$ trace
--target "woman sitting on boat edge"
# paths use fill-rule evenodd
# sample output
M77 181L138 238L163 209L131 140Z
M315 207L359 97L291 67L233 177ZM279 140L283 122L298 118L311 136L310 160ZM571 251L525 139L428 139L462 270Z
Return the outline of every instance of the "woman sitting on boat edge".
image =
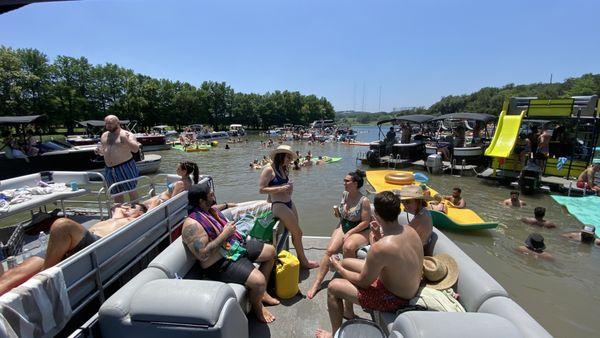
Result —
M167 184L167 190L156 196L151 198L144 202L145 205L149 210L157 206L180 193L181 192L189 190L192 184L197 184L199 179L199 171L198 166L195 162L183 161L178 164L176 168L176 172L181 178L178 182L172 182ZM192 174L193 179L189 178Z
M363 186L365 173L360 170L348 173L344 178L344 191L342 195L342 199L338 209L334 208L336 216L340 218L339 224L335 229L332 234L325 253L321 261L316 279L311 288L307 294L307 299L312 299L318 290L327 273L330 257L342 250L344 258L355 258L357 249L365 245L369 244L369 223L371 220L371 209L369 199L360 192L360 188Z

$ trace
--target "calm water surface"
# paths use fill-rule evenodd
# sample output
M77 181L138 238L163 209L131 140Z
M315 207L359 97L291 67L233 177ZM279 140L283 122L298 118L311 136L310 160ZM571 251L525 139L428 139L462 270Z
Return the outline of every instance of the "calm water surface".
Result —
M474 177L455 177L450 175L432 176L429 184L443 194L449 194L454 186L461 186L468 206L486 220L499 222L500 226L495 230L466 234L446 232L448 236L489 273L502 284L509 294L552 334L558 337L583 337L596 336L600 328L595 309L600 308L600 292L594 291L595 284L600 283L600 249L571 242L559 236L563 232L580 230L581 224L545 194L523 197L528 206L520 209L501 206L499 202L508 197L510 189L485 182ZM303 154L310 150L314 156L325 155L344 158L341 162L320 166L315 166L291 172L294 188L293 198L299 211L301 227L306 235L330 235L336 223L331 211L331 205L338 204L343 190L342 181L344 175L357 167L356 156L359 151L364 152L368 148L333 144L307 146L306 142L287 142ZM260 144L261 137L250 135L248 144L232 144L230 150L224 150L224 143L209 152L185 153L175 150L156 152L163 156L161 173L175 173L175 166L179 161L188 160L197 162L202 173L211 175L215 182L218 201L244 201L266 198L258 193L258 181L259 171L250 169L248 165L254 159L267 155L270 149L261 149ZM548 250L555 255L555 262L544 262L516 254L513 249L522 243L529 233L535 231L543 234ZM559 224L559 229L539 229L521 223L518 219L525 216L532 217L535 206L547 207L546 217ZM369 141L377 139L377 127L356 127L359 132L359 141ZM364 170L370 169L357 164Z

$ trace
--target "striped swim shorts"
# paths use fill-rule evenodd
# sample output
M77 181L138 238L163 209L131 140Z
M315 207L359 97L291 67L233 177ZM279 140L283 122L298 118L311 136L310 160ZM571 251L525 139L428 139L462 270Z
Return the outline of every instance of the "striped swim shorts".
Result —
M135 161L132 157L131 159L127 161L112 167L105 167L105 176L107 183L109 187L113 184L119 182L139 177L140 174ZM137 181L130 181L132 182L123 183L116 186L108 193L114 194L126 191L130 191L135 189L137 185Z

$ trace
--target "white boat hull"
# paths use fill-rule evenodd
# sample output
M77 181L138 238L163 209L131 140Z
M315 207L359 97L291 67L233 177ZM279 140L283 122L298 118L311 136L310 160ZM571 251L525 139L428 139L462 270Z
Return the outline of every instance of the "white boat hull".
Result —
M141 175L156 173L159 169L162 158L160 155L154 154L145 154L144 160L136 162L136 164Z

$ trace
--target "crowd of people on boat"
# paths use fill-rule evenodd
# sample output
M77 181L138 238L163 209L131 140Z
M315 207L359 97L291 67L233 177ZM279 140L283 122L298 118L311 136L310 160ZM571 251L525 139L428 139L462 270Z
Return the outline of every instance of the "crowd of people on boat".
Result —
M466 208L466 203L460 187L453 188L451 196L431 195L428 190L416 185L405 186L400 193L385 191L375 195L373 205L361 191L366 174L358 169L343 176L343 190L339 204L332 209L339 221L320 261L309 260L304 249L298 211L293 201L294 184L290 178L289 171L305 166L326 163L320 155L314 162L310 151L304 156L287 145L279 145L266 156L249 164L253 169L262 169L258 183L258 192L266 195L273 214L289 232L301 267L307 269L318 269L315 281L306 292L307 298L312 300L323 287L323 282L330 270L336 273L327 286L327 302L331 331L318 329L316 337L328 337L340 327L344 318L354 318L353 304L375 311L394 311L406 307L422 286L448 290L457 282L457 263L448 255L433 255L433 223L430 210L447 212L447 207ZM121 182L112 193L118 203L111 211L111 217L88 228L68 218L57 219L52 225L45 255L32 257L0 276L0 295L23 282L39 271L53 266L120 228L184 191L188 192L189 215L182 226L183 242L211 279L242 284L248 288L251 306L258 319L266 324L276 319L266 306L279 304L279 300L269 294L267 286L277 253L273 245L251 238L245 238L236 231L236 224L228 220L221 211L237 205L229 202L218 204L210 184L198 184L200 171L196 163L185 161L175 166L179 181L168 184L165 192L138 203L135 180L139 175L131 154L140 147L134 135L121 129L117 116L110 115L105 118L105 129L98 152L104 157L106 165L104 174L108 185ZM516 251L543 259L552 259L552 254L547 251L543 236L533 232ZM584 243L600 244L593 225L585 225L581 232L565 233L564 237ZM522 223L545 228L556 228L557 224L545 218L545 208L535 207L533 218L521 218ZM517 191L512 191L509 198L500 203L512 207L522 207L526 205ZM589 183L600 169L600 164L594 164L581 174L580 181ZM542 131L537 149L544 151L547 138ZM407 123L403 128L402 140L410 139L410 128ZM270 138L263 147L275 147ZM124 203L124 194L129 194L130 203ZM441 274L426 273L430 271L446 271Z
M0 146L0 149L5 149L5 154L10 158L23 158L27 159L28 157L40 155L41 153L37 140L34 137L34 133L32 129L27 129L25 132L24 137L20 140L13 135L9 130L5 130L2 135L4 145Z

